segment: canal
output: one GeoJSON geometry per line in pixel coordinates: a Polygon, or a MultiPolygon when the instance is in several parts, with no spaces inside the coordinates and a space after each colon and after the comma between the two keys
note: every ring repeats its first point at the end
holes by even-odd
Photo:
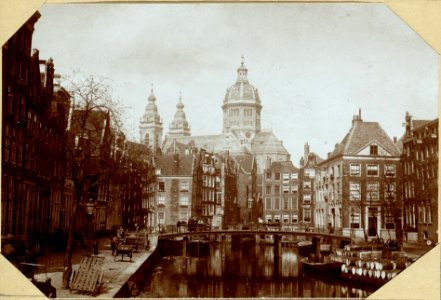
{"type": "Polygon", "coordinates": [[[354,286],[337,278],[323,278],[302,273],[300,262],[300,257],[295,248],[284,248],[278,262],[274,261],[273,245],[248,244],[232,247],[231,243],[224,242],[210,244],[210,255],[205,257],[168,256],[162,258],[152,272],[146,276],[140,287],[141,292],[140,297],[207,297],[211,298],[222,297],[305,297],[312,298],[337,297],[364,298],[368,296],[374,291],[366,287],[354,286]]]}

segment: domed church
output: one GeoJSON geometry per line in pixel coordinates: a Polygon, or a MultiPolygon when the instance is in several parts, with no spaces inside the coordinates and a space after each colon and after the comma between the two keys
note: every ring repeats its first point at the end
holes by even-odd
{"type": "MultiPolygon", "coordinates": [[[[237,70],[237,76],[236,81],[231,87],[227,89],[223,102],[222,108],[223,114],[223,130],[222,134],[212,135],[191,136],[190,128],[183,109],[182,96],[179,97],[179,101],[176,107],[177,109],[173,120],[170,124],[168,132],[162,145],[163,154],[176,143],[187,145],[191,143],[198,148],[202,148],[210,152],[216,153],[222,151],[229,151],[232,155],[251,154],[256,157],[258,169],[258,173],[262,173],[268,158],[272,161],[286,161],[290,159],[290,155],[283,145],[283,142],[276,137],[272,131],[261,131],[261,114],[262,106],[258,91],[248,80],[248,69],[244,66],[243,55],[241,64],[237,70]]],[[[143,118],[141,122],[143,131],[141,137],[145,138],[146,134],[156,136],[157,132],[162,134],[162,126],[160,127],[156,120],[151,124],[143,118]],[[145,130],[148,128],[156,129],[148,134],[145,130]]],[[[151,107],[149,112],[153,114],[151,107]]],[[[150,101],[148,107],[152,106],[150,101]]]]}

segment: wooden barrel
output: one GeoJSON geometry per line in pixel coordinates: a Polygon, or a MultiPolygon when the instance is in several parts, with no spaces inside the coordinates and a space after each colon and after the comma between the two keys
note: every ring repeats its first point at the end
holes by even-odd
{"type": "Polygon", "coordinates": [[[382,270],[380,275],[381,279],[386,279],[387,277],[387,271],[386,270],[382,270]]]}
{"type": "Polygon", "coordinates": [[[348,269],[346,265],[347,264],[342,264],[341,266],[341,270],[343,273],[347,273],[348,269]]]}
{"type": "Polygon", "coordinates": [[[363,274],[363,268],[359,267],[358,269],[357,267],[357,271],[356,274],[360,276],[364,275],[363,274]]]}
{"type": "Polygon", "coordinates": [[[368,275],[368,271],[370,271],[366,268],[363,268],[363,276],[367,277],[368,275]]]}
{"type": "Polygon", "coordinates": [[[400,271],[401,270],[390,270],[392,271],[388,271],[387,274],[387,279],[389,279],[389,280],[395,277],[400,271]]]}
{"type": "Polygon", "coordinates": [[[375,271],[371,269],[368,269],[368,277],[372,278],[373,276],[374,278],[374,273],[375,271]]]}
{"type": "Polygon", "coordinates": [[[365,266],[366,262],[365,260],[361,259],[360,259],[356,261],[356,266],[357,266],[361,268],[365,266]]]}
{"type": "Polygon", "coordinates": [[[357,271],[357,268],[355,267],[351,267],[351,274],[355,275],[357,271]]]}
{"type": "Polygon", "coordinates": [[[374,273],[375,271],[374,276],[374,277],[379,279],[381,276],[381,271],[379,270],[375,270],[374,273]]]}

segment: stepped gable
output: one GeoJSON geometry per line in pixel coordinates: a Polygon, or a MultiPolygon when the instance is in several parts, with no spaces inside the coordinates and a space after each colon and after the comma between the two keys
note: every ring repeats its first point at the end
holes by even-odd
{"type": "Polygon", "coordinates": [[[284,146],[283,147],[283,142],[276,137],[272,131],[267,132],[261,132],[257,133],[251,144],[251,151],[254,153],[276,153],[286,155],[290,155],[284,146]]]}
{"type": "Polygon", "coordinates": [[[155,163],[156,167],[161,169],[161,176],[167,175],[174,176],[192,176],[192,172],[193,158],[191,155],[167,154],[166,155],[156,156],[155,159],[155,163]]]}

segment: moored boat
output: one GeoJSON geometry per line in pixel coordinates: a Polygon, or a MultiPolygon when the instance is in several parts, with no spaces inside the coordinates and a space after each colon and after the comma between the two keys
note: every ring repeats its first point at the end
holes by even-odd
{"type": "Polygon", "coordinates": [[[310,261],[309,258],[302,258],[301,261],[302,267],[304,272],[325,273],[333,273],[337,274],[341,272],[341,267],[343,263],[341,262],[330,260],[329,258],[325,258],[322,262],[318,262],[310,261]]]}

